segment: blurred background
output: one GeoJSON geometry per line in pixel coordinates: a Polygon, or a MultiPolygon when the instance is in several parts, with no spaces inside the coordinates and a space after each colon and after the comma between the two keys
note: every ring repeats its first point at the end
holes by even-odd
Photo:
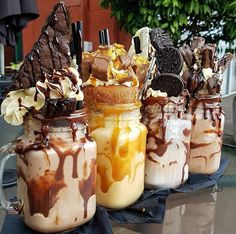
{"type": "MultiPolygon", "coordinates": [[[[161,27],[169,32],[176,45],[182,44],[194,36],[204,36],[207,42],[213,42],[218,44],[218,51],[219,57],[223,56],[225,52],[229,51],[235,54],[236,40],[236,0],[210,0],[206,1],[202,0],[187,0],[183,1],[179,0],[118,0],[64,0],[65,3],[70,13],[72,22],[82,21],[83,48],[86,52],[97,48],[99,44],[98,31],[107,27],[109,30],[111,43],[116,42],[124,44],[127,50],[131,42],[131,35],[139,28],[144,26],[155,27],[161,27]]],[[[54,5],[60,1],[57,0],[0,0],[0,103],[4,95],[4,90],[9,84],[11,76],[19,67],[20,63],[30,50],[37,39],[44,24],[54,5]]],[[[224,144],[234,148],[236,144],[236,61],[234,58],[224,75],[224,79],[222,88],[223,100],[223,106],[226,113],[226,120],[224,138],[224,144]]],[[[0,116],[0,146],[13,139],[22,131],[21,127],[16,127],[7,125],[0,116]]]]}

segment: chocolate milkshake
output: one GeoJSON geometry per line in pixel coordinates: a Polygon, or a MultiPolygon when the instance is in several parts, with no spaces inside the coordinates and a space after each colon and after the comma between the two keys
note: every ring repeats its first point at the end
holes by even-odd
{"type": "Polygon", "coordinates": [[[83,106],[83,94],[81,90],[82,81],[77,70],[71,66],[70,61],[69,39],[70,25],[66,8],[62,2],[55,6],[53,11],[42,31],[39,39],[25,59],[19,70],[13,77],[9,92],[2,104],[1,111],[5,120],[10,124],[17,125],[24,124],[24,133],[16,142],[13,148],[17,155],[17,166],[18,178],[17,195],[19,202],[15,207],[22,216],[25,223],[35,231],[46,233],[62,231],[76,227],[90,220],[95,213],[96,203],[95,187],[96,183],[96,143],[88,135],[86,111],[83,106]]]}
{"type": "Polygon", "coordinates": [[[152,77],[148,82],[147,88],[144,93],[142,100],[143,105],[142,110],[143,117],[142,121],[146,126],[148,130],[146,150],[145,169],[145,188],[171,188],[178,187],[188,179],[188,168],[189,148],[191,128],[191,123],[190,116],[185,114],[185,97],[181,95],[184,88],[182,78],[177,74],[181,71],[182,65],[182,58],[179,50],[173,47],[168,35],[162,29],[153,29],[150,34],[153,46],[156,50],[155,54],[156,64],[156,68],[152,77]]]}
{"type": "Polygon", "coordinates": [[[192,116],[192,124],[193,124],[191,137],[190,152],[190,160],[189,164],[190,172],[197,173],[211,174],[218,170],[220,163],[223,132],[225,117],[221,104],[221,95],[220,93],[222,81],[222,75],[228,65],[233,58],[233,54],[227,53],[223,58],[219,59],[216,55],[216,44],[205,44],[204,38],[199,37],[195,37],[190,46],[185,45],[181,48],[181,52],[184,59],[184,65],[182,71],[182,77],[190,94],[190,97],[188,105],[189,112],[192,116]]]}
{"type": "Polygon", "coordinates": [[[98,204],[109,208],[120,209],[128,206],[137,200],[142,193],[144,188],[144,165],[146,134],[146,129],[144,125],[140,123],[141,116],[140,111],[141,102],[137,99],[143,78],[140,74],[146,75],[141,70],[148,66],[148,62],[143,58],[130,58],[122,45],[114,44],[113,45],[101,46],[93,54],[85,54],[86,59],[84,59],[82,65],[91,71],[86,80],[83,90],[89,111],[89,119],[91,135],[95,140],[97,144],[97,184],[96,195],[98,204]]]}

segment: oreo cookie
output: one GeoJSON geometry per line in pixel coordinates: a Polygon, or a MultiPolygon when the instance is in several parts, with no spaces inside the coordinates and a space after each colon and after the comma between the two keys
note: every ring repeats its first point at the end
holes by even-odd
{"type": "Polygon", "coordinates": [[[162,74],[163,73],[171,73],[178,74],[181,72],[183,64],[183,59],[181,54],[179,50],[176,48],[172,46],[168,47],[166,47],[158,51],[157,56],[157,58],[156,62],[158,71],[162,74]]]}
{"type": "Polygon", "coordinates": [[[159,90],[162,92],[166,92],[168,96],[168,97],[173,96],[177,97],[178,96],[181,94],[184,88],[184,84],[183,81],[180,76],[170,73],[164,73],[160,75],[155,77],[154,78],[152,81],[151,86],[153,90],[159,90]]]}
{"type": "Polygon", "coordinates": [[[173,45],[173,43],[169,36],[164,30],[159,28],[156,28],[150,31],[150,37],[151,43],[153,46],[157,51],[166,47],[174,46],[173,45]]]}

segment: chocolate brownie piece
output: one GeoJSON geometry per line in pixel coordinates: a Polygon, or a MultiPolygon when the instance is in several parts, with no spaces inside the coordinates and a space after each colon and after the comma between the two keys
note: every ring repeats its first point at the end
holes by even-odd
{"type": "Polygon", "coordinates": [[[70,66],[70,50],[69,46],[70,32],[70,24],[69,20],[68,13],[63,3],[60,3],[55,6],[51,15],[50,15],[46,24],[43,28],[40,36],[38,40],[34,45],[32,49],[26,57],[18,72],[17,71],[14,75],[9,89],[11,90],[24,89],[34,87],[38,80],[44,81],[46,74],[49,78],[52,74],[54,69],[58,70],[70,66]]]}
{"type": "Polygon", "coordinates": [[[72,98],[70,99],[50,99],[46,101],[44,106],[39,113],[43,115],[44,117],[49,118],[57,117],[62,116],[66,116],[74,112],[76,109],[77,102],[76,99],[72,98]]]}

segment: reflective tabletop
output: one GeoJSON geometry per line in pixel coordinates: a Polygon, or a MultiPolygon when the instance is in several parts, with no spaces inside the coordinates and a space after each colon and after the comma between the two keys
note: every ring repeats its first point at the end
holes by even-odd
{"type": "MultiPolygon", "coordinates": [[[[229,165],[215,187],[200,190],[188,193],[174,193],[168,196],[166,206],[165,218],[163,224],[122,224],[122,225],[112,222],[113,230],[115,234],[133,234],[137,233],[150,234],[158,233],[163,234],[232,234],[236,233],[235,226],[236,208],[236,204],[235,200],[236,196],[236,148],[223,147],[223,156],[230,159],[229,165]]],[[[5,189],[6,196],[9,198],[14,197],[16,190],[16,186],[5,189]]],[[[0,210],[0,231],[5,218],[5,212],[0,210]]]]}

